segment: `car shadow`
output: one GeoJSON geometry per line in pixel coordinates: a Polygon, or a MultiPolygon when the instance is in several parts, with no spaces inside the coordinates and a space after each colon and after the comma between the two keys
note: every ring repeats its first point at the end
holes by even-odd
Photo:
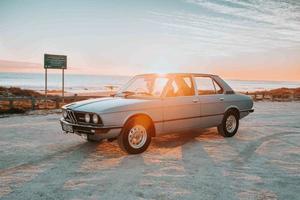
{"type": "Polygon", "coordinates": [[[194,142],[196,138],[201,141],[211,141],[223,139],[223,137],[218,134],[215,128],[212,128],[208,129],[202,129],[189,131],[177,133],[170,134],[153,138],[152,145],[152,146],[160,148],[169,148],[181,146],[187,143],[194,142]]]}
{"type": "MultiPolygon", "coordinates": [[[[196,130],[170,134],[159,136],[152,138],[152,141],[149,147],[143,154],[152,153],[156,152],[159,149],[168,149],[170,150],[184,145],[190,143],[202,141],[207,141],[205,142],[220,140],[225,139],[217,133],[216,129],[212,128],[206,129],[196,130]]],[[[133,156],[137,157],[142,154],[134,155],[130,155],[122,151],[118,145],[117,141],[109,142],[103,141],[98,143],[91,142],[93,143],[87,143],[84,145],[89,147],[86,153],[89,154],[93,154],[94,158],[108,159],[133,156]]]]}

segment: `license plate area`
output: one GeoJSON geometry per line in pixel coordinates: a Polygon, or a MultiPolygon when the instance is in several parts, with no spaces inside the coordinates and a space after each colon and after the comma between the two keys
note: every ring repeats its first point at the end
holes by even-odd
{"type": "Polygon", "coordinates": [[[73,133],[73,127],[70,125],[63,123],[62,124],[62,129],[67,132],[73,133]]]}

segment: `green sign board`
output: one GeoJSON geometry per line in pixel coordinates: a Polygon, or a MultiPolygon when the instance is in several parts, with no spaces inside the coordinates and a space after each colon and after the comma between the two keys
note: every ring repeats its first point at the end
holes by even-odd
{"type": "Polygon", "coordinates": [[[48,54],[44,54],[44,68],[47,69],[67,69],[67,56],[63,55],[56,55],[48,54]]]}

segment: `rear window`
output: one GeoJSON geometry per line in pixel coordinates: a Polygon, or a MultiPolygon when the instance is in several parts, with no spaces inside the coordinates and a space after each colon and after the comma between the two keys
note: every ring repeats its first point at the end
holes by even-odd
{"type": "Polygon", "coordinates": [[[221,94],[223,93],[223,89],[219,86],[220,85],[211,78],[209,77],[195,77],[195,82],[197,86],[198,95],[208,95],[221,94]]]}

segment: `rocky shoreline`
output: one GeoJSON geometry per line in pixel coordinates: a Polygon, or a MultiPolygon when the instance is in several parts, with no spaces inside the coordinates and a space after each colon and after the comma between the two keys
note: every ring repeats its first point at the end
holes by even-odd
{"type": "Polygon", "coordinates": [[[268,101],[276,101],[280,102],[285,101],[300,101],[300,88],[280,88],[276,89],[263,91],[247,92],[241,92],[241,93],[252,96],[253,100],[256,101],[263,101],[261,100],[268,101]]]}

